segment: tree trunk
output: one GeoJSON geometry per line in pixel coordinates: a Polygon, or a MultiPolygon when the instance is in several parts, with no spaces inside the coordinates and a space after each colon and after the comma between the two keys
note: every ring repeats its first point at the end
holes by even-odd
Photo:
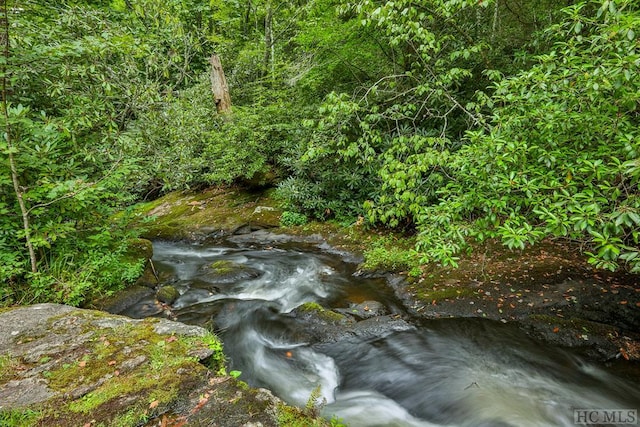
{"type": "Polygon", "coordinates": [[[493,19],[492,25],[491,44],[494,45],[499,27],[499,0],[495,0],[493,19]]]}
{"type": "Polygon", "coordinates": [[[28,249],[32,273],[37,273],[37,260],[30,233],[30,221],[28,211],[24,202],[22,186],[20,185],[16,159],[14,155],[13,144],[8,112],[8,85],[7,81],[9,52],[9,30],[7,0],[2,0],[1,7],[2,7],[0,21],[1,30],[0,37],[0,44],[2,47],[4,60],[0,68],[1,77],[2,107],[5,123],[5,135],[8,151],[8,157],[12,182],[23,220],[23,226],[25,234],[26,246],[28,249]]]}
{"type": "Polygon", "coordinates": [[[243,34],[246,38],[247,37],[249,36],[249,32],[250,18],[253,5],[252,6],[251,0],[247,0],[246,8],[245,13],[243,25],[243,34]]]}
{"type": "Polygon", "coordinates": [[[220,114],[224,114],[231,113],[231,99],[226,79],[219,56],[215,54],[213,54],[210,59],[211,69],[211,73],[210,77],[212,90],[216,106],[217,112],[220,114]]]}
{"type": "Polygon", "coordinates": [[[263,71],[265,76],[269,74],[269,68],[270,60],[272,55],[273,39],[272,29],[273,9],[269,3],[266,13],[265,20],[265,49],[263,63],[263,71]]]}

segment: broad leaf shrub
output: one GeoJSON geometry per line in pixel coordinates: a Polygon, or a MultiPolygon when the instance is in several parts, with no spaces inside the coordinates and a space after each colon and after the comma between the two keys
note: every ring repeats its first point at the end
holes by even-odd
{"type": "Polygon", "coordinates": [[[199,74],[207,68],[207,59],[194,53],[209,50],[205,39],[194,38],[187,11],[181,2],[160,3],[146,0],[134,10],[122,2],[56,2],[36,0],[27,2],[7,1],[8,47],[3,58],[2,76],[6,83],[2,119],[3,136],[0,143],[0,305],[52,301],[79,305],[89,296],[108,293],[134,280],[141,268],[141,261],[123,265],[122,259],[130,233],[124,224],[114,224],[113,213],[132,200],[126,183],[139,173],[140,159],[128,155],[120,146],[130,141],[122,132],[144,112],[157,107],[166,94],[184,89],[192,83],[191,76],[199,74]],[[20,209],[17,195],[11,191],[13,174],[17,179],[25,208],[20,209]],[[27,225],[22,217],[27,217],[33,258],[25,246],[27,225]],[[10,169],[9,155],[15,159],[15,173],[10,169]],[[30,259],[35,258],[36,268],[30,267],[30,259]]]}
{"type": "Polygon", "coordinates": [[[280,220],[280,224],[285,227],[305,225],[308,221],[305,215],[295,212],[288,211],[284,211],[281,216],[280,220]]]}
{"type": "Polygon", "coordinates": [[[418,246],[425,258],[455,265],[457,255],[469,239],[500,238],[509,248],[520,248],[548,236],[565,238],[583,243],[588,249],[589,262],[600,268],[614,270],[624,264],[633,272],[640,272],[639,232],[640,228],[640,202],[638,184],[640,177],[640,51],[637,38],[640,33],[640,15],[637,2],[622,0],[582,2],[565,9],[566,18],[563,23],[550,27],[544,35],[554,46],[547,54],[537,56],[532,68],[497,83],[495,95],[487,102],[493,109],[491,131],[478,130],[467,133],[467,144],[450,158],[449,170],[453,179],[439,191],[440,204],[424,207],[417,219],[420,232],[418,246]]]}

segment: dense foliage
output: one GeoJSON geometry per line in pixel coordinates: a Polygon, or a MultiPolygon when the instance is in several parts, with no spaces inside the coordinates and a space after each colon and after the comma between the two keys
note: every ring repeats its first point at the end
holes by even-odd
{"type": "Polygon", "coordinates": [[[5,3],[4,20],[3,104],[5,136],[2,147],[0,207],[3,213],[0,222],[0,302],[50,300],[79,304],[88,296],[111,291],[136,278],[142,267],[141,261],[126,262],[128,241],[132,235],[126,228],[126,215],[113,220],[114,211],[131,202],[140,189],[132,178],[145,168],[145,157],[136,151],[129,128],[148,112],[163,104],[169,93],[191,86],[194,76],[207,70],[207,58],[198,52],[210,52],[208,41],[199,34],[206,30],[196,19],[200,12],[196,3],[144,1],[133,4],[125,2],[28,1],[5,3]]]}
{"type": "Polygon", "coordinates": [[[566,17],[562,22],[549,28],[543,35],[552,46],[550,51],[536,56],[532,67],[509,78],[503,78],[496,84],[494,96],[487,101],[492,107],[491,129],[468,132],[466,146],[450,158],[450,173],[454,178],[439,192],[440,204],[423,208],[418,219],[421,231],[420,245],[429,256],[447,261],[468,235],[480,239],[497,236],[510,248],[521,248],[546,236],[557,236],[583,242],[592,263],[603,268],[616,269],[620,263],[626,263],[634,271],[640,271],[640,256],[638,245],[640,220],[638,182],[639,175],[640,123],[640,55],[636,34],[640,26],[640,14],[632,2],[608,2],[578,4],[565,10],[566,17]]]}
{"type": "MultiPolygon", "coordinates": [[[[557,21],[544,31],[519,35],[530,43],[520,45],[520,54],[507,56],[517,47],[501,38],[508,33],[511,37],[518,23],[509,21],[510,6],[500,2],[451,1],[385,2],[362,1],[342,8],[357,13],[365,28],[373,28],[388,47],[394,50],[394,73],[381,76],[362,95],[330,94],[319,111],[314,136],[306,145],[302,160],[321,184],[308,179],[308,172],[297,176],[307,179],[297,187],[302,191],[300,206],[319,215],[316,189],[324,184],[333,190],[324,206],[342,206],[337,201],[361,204],[370,222],[419,231],[417,248],[424,262],[435,261],[456,265],[456,255],[472,241],[498,237],[510,248],[520,248],[551,235],[581,242],[593,265],[614,270],[622,264],[634,271],[640,270],[638,247],[638,98],[638,9],[633,1],[583,1],[555,13],[551,4],[547,21],[557,21]]],[[[525,13],[543,13],[539,8],[525,13]]],[[[283,186],[290,194],[289,181],[283,186]]]]}
{"type": "Polygon", "coordinates": [[[639,146],[639,9],[633,0],[544,1],[506,0],[380,0],[254,0],[247,2],[179,0],[7,1],[3,12],[2,109],[4,136],[0,147],[0,302],[55,300],[78,304],[91,294],[109,292],[139,274],[140,262],[120,265],[131,237],[125,215],[113,215],[134,201],[175,189],[221,184],[277,185],[290,223],[300,223],[311,217],[351,222],[356,219],[417,234],[417,253],[411,258],[455,264],[457,254],[472,241],[496,237],[513,249],[550,236],[581,242],[592,263],[603,268],[640,270],[638,181],[640,177],[639,146]],[[214,53],[221,55],[234,102],[232,114],[217,115],[209,80],[209,57],[214,53]]]}

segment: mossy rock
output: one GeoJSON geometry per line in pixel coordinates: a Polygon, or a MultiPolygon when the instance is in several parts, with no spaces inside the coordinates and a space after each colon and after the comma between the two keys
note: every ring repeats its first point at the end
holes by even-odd
{"type": "Polygon", "coordinates": [[[153,255],[153,244],[150,240],[141,238],[137,238],[128,240],[128,247],[126,255],[129,257],[137,259],[140,258],[147,259],[151,259],[153,255]]]}
{"type": "Polygon", "coordinates": [[[319,304],[314,302],[307,302],[296,308],[293,312],[297,315],[303,315],[317,317],[319,320],[330,323],[346,323],[348,320],[344,315],[331,310],[326,309],[319,304]]]}
{"type": "Polygon", "coordinates": [[[161,302],[170,305],[174,303],[178,299],[180,295],[179,291],[173,286],[169,285],[160,287],[156,294],[156,299],[161,302]]]}
{"type": "Polygon", "coordinates": [[[242,280],[249,280],[257,278],[261,276],[263,272],[257,269],[252,268],[246,265],[226,260],[220,260],[204,266],[201,275],[208,282],[219,284],[226,284],[235,283],[242,280]]]}
{"type": "Polygon", "coordinates": [[[114,295],[100,300],[94,301],[91,308],[95,308],[106,311],[110,313],[119,314],[125,311],[126,309],[135,305],[144,298],[152,297],[154,291],[148,287],[142,286],[134,285],[118,292],[114,295]]]}
{"type": "Polygon", "coordinates": [[[142,230],[145,237],[152,239],[160,238],[173,240],[186,239],[194,240],[231,234],[243,226],[258,229],[278,226],[281,210],[269,191],[252,191],[235,188],[212,188],[199,192],[176,192],[170,193],[152,202],[138,204],[135,208],[135,216],[139,219],[135,225],[142,230]]]}
{"type": "Polygon", "coordinates": [[[349,308],[345,309],[337,309],[338,312],[352,316],[359,320],[362,320],[374,317],[383,316],[389,314],[385,306],[381,303],[377,301],[365,301],[358,304],[351,304],[349,308]]]}
{"type": "MultiPolygon", "coordinates": [[[[4,327],[0,331],[0,422],[4,425],[39,426],[136,426],[150,423],[174,425],[250,425],[277,426],[284,403],[267,392],[253,389],[225,374],[225,359],[220,341],[205,329],[163,319],[134,320],[101,312],[51,304],[41,304],[36,306],[20,307],[0,313],[0,321],[4,327]]],[[[301,425],[325,425],[324,421],[301,414],[301,425]]]]}

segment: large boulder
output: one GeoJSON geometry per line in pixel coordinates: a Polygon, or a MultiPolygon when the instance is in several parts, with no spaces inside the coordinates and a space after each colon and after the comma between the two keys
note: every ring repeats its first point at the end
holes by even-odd
{"type": "Polygon", "coordinates": [[[145,237],[152,239],[179,239],[198,240],[247,233],[257,230],[278,227],[282,211],[278,206],[278,202],[273,199],[270,191],[261,190],[257,191],[244,190],[235,188],[212,188],[198,192],[173,192],[151,202],[137,205],[135,212],[138,217],[145,220],[143,227],[145,237]]]}
{"type": "Polygon", "coordinates": [[[24,425],[55,426],[111,425],[128,426],[141,425],[154,419],[162,425],[277,426],[293,415],[304,425],[325,425],[324,421],[309,418],[304,411],[289,407],[265,390],[252,389],[226,374],[221,343],[205,329],[163,319],[136,320],[92,310],[83,310],[57,304],[42,304],[6,310],[0,313],[0,394],[0,419],[21,419],[24,425]]]}

